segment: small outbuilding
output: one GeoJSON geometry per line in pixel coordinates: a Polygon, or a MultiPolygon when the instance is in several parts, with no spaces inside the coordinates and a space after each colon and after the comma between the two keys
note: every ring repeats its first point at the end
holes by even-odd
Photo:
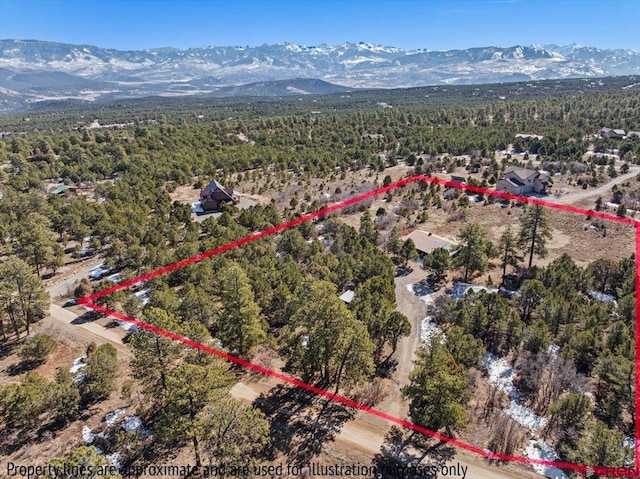
{"type": "Polygon", "coordinates": [[[58,196],[64,196],[70,194],[75,194],[76,192],[76,187],[74,186],[66,185],[62,184],[57,187],[50,192],[51,195],[58,196]]]}

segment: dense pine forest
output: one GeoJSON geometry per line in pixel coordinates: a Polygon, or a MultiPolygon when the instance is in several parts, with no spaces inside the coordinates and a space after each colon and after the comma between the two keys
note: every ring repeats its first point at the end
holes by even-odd
{"type": "MultiPolygon", "coordinates": [[[[0,119],[0,335],[2,359],[20,353],[19,372],[0,386],[0,450],[8,456],[30,442],[60,433],[89,409],[118,394],[129,404],[136,399],[150,434],[122,433],[104,440],[101,448],[108,453],[120,451],[119,464],[137,466],[170,449],[186,451],[190,464],[220,464],[252,458],[252,466],[296,451],[278,439],[273,411],[263,404],[248,405],[228,395],[245,372],[211,356],[141,330],[126,337],[132,358],[125,361],[111,344],[88,346],[84,374],[79,380],[62,367],[49,378],[34,371],[52,355],[57,342],[36,330],[47,319],[50,303],[80,298],[110,286],[116,279],[84,278],[61,300],[48,291],[64,270],[94,257],[121,282],[314,211],[329,203],[391,183],[391,174],[462,175],[468,183],[491,188],[510,165],[542,169],[571,184],[595,189],[640,164],[640,138],[601,138],[602,127],[640,132],[640,90],[635,77],[371,91],[291,99],[178,100],[157,98],[100,105],[72,104],[47,105],[0,119]],[[200,191],[213,178],[256,200],[248,209],[225,205],[219,214],[196,221],[189,202],[176,199],[176,191],[200,191]],[[517,134],[536,134],[531,140],[517,134]]],[[[496,287],[455,299],[444,293],[428,306],[428,315],[443,333],[443,341],[426,341],[418,351],[413,371],[399,393],[409,404],[407,414],[415,423],[458,437],[471,425],[486,428],[486,447],[496,452],[521,455],[527,431],[500,411],[510,399],[503,389],[479,386],[486,357],[504,358],[513,368],[520,402],[546,421],[535,434],[555,447],[563,461],[612,467],[630,466],[634,456],[625,438],[634,436],[635,258],[622,248],[614,257],[576,258],[564,253],[543,264],[556,218],[542,208],[462,195],[449,198],[440,186],[419,183],[389,193],[379,202],[368,201],[155,278],[142,285],[99,298],[104,306],[371,405],[381,401],[396,370],[398,345],[411,334],[412,324],[402,310],[395,283],[404,271],[419,267],[428,287],[443,293],[459,281],[496,287]],[[445,211],[446,222],[456,226],[457,255],[438,250],[419,259],[414,243],[400,234],[430,223],[445,211]],[[508,213],[514,226],[495,234],[474,219],[481,209],[495,208],[495,229],[508,213]],[[349,303],[338,298],[347,290],[355,294],[349,303]]],[[[590,201],[589,210],[614,202],[619,216],[632,215],[640,195],[639,177],[633,177],[590,201]]],[[[50,460],[52,464],[105,463],[105,457],[82,445],[50,460]]],[[[587,217],[584,229],[603,238],[616,228],[587,217]]],[[[317,402],[315,412],[320,417],[327,406],[317,402]]]]}

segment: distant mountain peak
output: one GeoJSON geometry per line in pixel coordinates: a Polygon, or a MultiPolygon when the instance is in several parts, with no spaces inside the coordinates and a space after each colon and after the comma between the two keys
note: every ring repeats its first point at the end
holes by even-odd
{"type": "Polygon", "coordinates": [[[55,99],[103,100],[127,97],[157,95],[167,96],[236,94],[244,94],[250,90],[254,94],[290,94],[308,89],[293,86],[288,92],[277,87],[257,88],[255,83],[302,78],[316,78],[348,88],[390,88],[445,84],[461,84],[640,74],[640,53],[630,50],[611,50],[575,45],[517,45],[505,47],[492,46],[444,51],[425,49],[410,50],[364,41],[335,44],[299,45],[294,43],[266,44],[258,46],[206,46],[181,49],[170,47],[123,51],[87,45],[75,45],[35,40],[0,40],[0,110],[23,106],[31,102],[55,99]],[[254,84],[250,89],[238,88],[244,84],[254,84]]]}

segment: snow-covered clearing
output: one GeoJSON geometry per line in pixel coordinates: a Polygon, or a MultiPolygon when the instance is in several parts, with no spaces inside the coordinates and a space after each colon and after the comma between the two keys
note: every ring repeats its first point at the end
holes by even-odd
{"type": "Polygon", "coordinates": [[[489,377],[489,383],[507,394],[511,400],[510,405],[503,411],[514,420],[523,426],[529,429],[532,433],[536,433],[547,424],[547,420],[537,415],[530,409],[521,404],[521,398],[519,393],[512,383],[515,375],[515,369],[509,365],[507,361],[501,358],[497,358],[490,353],[486,352],[481,361],[483,367],[487,370],[489,377]]]}
{"type": "Polygon", "coordinates": [[[109,427],[111,427],[115,426],[118,421],[119,417],[125,413],[127,411],[123,408],[119,408],[105,415],[105,421],[109,427]]]}
{"type": "MultiPolygon", "coordinates": [[[[532,459],[539,459],[551,461],[555,461],[559,459],[559,457],[554,449],[551,445],[540,439],[536,440],[531,440],[528,445],[524,450],[525,456],[532,459]]],[[[533,464],[532,466],[537,473],[545,476],[550,479],[569,479],[561,469],[553,466],[540,464],[533,464]]]]}
{"type": "Polygon", "coordinates": [[[445,337],[440,327],[429,317],[427,317],[422,320],[421,325],[421,330],[420,335],[421,341],[427,344],[431,344],[432,340],[438,337],[440,338],[440,341],[443,345],[445,341],[445,337]]]}
{"type": "MultiPolygon", "coordinates": [[[[113,431],[119,427],[130,433],[138,433],[144,435],[148,434],[139,416],[126,416],[122,419],[126,412],[126,408],[119,408],[105,415],[105,422],[108,427],[108,432],[93,433],[92,429],[85,424],[82,429],[82,438],[85,445],[92,445],[96,438],[100,438],[106,440],[113,431]]],[[[105,456],[110,463],[118,469],[121,467],[120,458],[122,451],[121,450],[105,456]]],[[[103,452],[99,447],[95,447],[98,454],[103,454],[103,452]]]]}
{"type": "MultiPolygon", "coordinates": [[[[515,369],[504,359],[498,358],[487,352],[481,360],[482,365],[488,372],[488,382],[508,395],[510,399],[510,405],[502,411],[530,431],[533,438],[524,450],[524,454],[528,457],[552,461],[558,460],[558,456],[553,446],[538,438],[537,433],[546,426],[548,420],[536,414],[529,408],[523,406],[520,394],[513,384],[515,369]]],[[[569,479],[561,470],[552,466],[542,465],[532,465],[535,471],[551,479],[569,479]]],[[[557,353],[558,348],[552,345],[549,349],[549,354],[553,355],[557,353]]]]}

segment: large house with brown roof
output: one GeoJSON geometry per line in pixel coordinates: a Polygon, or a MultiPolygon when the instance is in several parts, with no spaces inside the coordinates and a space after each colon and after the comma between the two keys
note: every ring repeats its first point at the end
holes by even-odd
{"type": "Polygon", "coordinates": [[[225,187],[217,181],[213,179],[202,191],[200,197],[200,203],[203,210],[208,211],[219,210],[222,204],[236,204],[238,200],[233,193],[233,189],[225,187]]]}
{"type": "Polygon", "coordinates": [[[496,191],[506,192],[518,195],[524,195],[532,193],[543,194],[547,194],[547,188],[551,183],[548,175],[539,171],[525,168],[515,167],[510,167],[505,170],[503,175],[496,183],[496,191]]]}

